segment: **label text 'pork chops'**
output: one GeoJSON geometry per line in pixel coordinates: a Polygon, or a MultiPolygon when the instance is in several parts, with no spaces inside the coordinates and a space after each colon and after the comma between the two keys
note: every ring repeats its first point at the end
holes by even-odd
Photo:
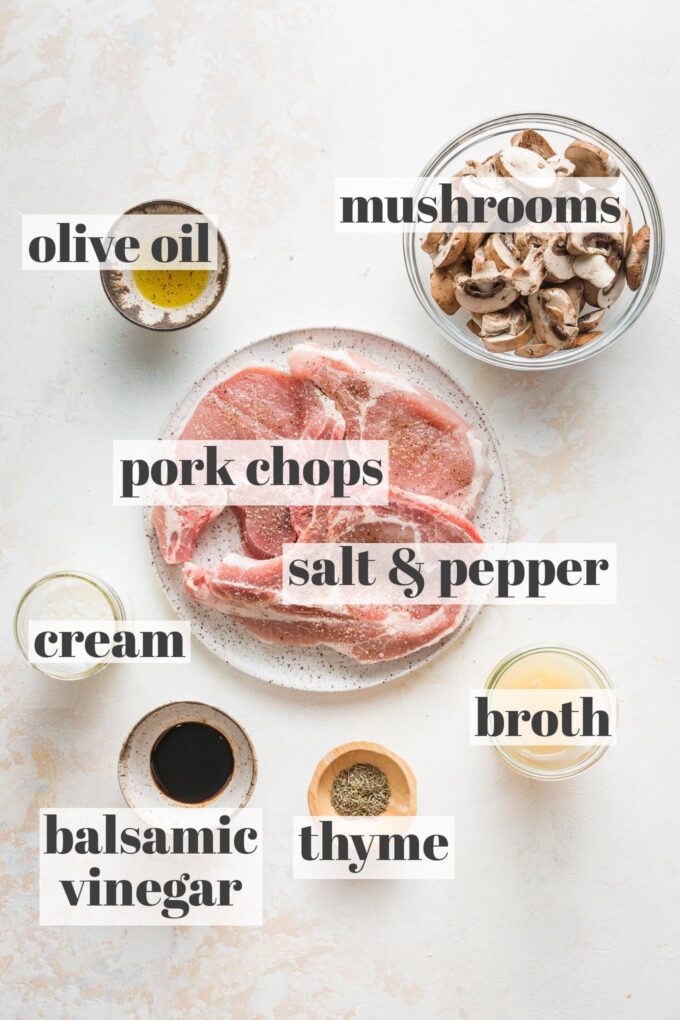
{"type": "Polygon", "coordinates": [[[383,505],[388,504],[389,459],[388,442],[380,440],[203,440],[113,441],[113,505],[175,506],[340,505],[350,504],[383,505]]]}

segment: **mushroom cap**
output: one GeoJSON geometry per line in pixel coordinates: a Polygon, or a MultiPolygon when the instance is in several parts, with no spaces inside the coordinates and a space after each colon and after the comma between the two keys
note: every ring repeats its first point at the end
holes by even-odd
{"type": "Polygon", "coordinates": [[[619,175],[619,169],[616,162],[607,151],[591,142],[576,139],[565,150],[564,157],[574,165],[574,175],[580,177],[613,177],[619,175]]]}
{"type": "Polygon", "coordinates": [[[555,150],[551,146],[547,140],[538,132],[533,129],[526,129],[515,134],[511,139],[511,145],[515,147],[526,148],[536,153],[546,160],[556,156],[555,150]]]}
{"type": "Polygon", "coordinates": [[[632,237],[630,248],[625,260],[625,274],[628,285],[632,291],[638,290],[641,284],[646,264],[650,243],[650,228],[644,224],[632,237]]]}

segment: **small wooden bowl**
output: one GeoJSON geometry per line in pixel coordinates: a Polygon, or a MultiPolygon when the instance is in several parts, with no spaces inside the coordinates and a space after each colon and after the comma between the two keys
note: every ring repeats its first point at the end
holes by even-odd
{"type": "Polygon", "coordinates": [[[368,742],[352,742],[338,746],[326,754],[317,765],[308,789],[308,804],[311,816],[339,816],[331,804],[331,791],[334,780],[342,770],[359,763],[373,765],[384,773],[389,781],[391,793],[390,803],[382,816],[411,816],[417,814],[417,797],[415,776],[407,763],[382,745],[368,742]]]}
{"type": "MultiPolygon", "coordinates": [[[[208,272],[208,282],[204,291],[191,303],[177,308],[165,308],[151,302],[140,292],[135,282],[132,270],[101,270],[100,275],[104,291],[112,305],[125,318],[138,325],[151,330],[164,332],[182,329],[201,320],[213,310],[222,298],[227,282],[229,271],[229,258],[226,244],[221,233],[217,230],[218,269],[208,272]]],[[[172,200],[156,200],[142,203],[126,211],[125,215],[152,215],[193,213],[200,214],[200,210],[184,203],[172,200]]]]}

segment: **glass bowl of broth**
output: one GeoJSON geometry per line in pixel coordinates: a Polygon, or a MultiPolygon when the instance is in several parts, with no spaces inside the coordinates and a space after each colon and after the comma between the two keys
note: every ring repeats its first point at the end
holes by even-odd
{"type": "MultiPolygon", "coordinates": [[[[608,675],[598,663],[585,653],[571,647],[545,644],[523,648],[511,653],[498,663],[491,673],[485,685],[487,691],[507,691],[518,690],[536,692],[545,691],[547,701],[553,691],[568,691],[577,696],[602,691],[610,693],[609,703],[616,709],[615,689],[608,675]]],[[[609,745],[605,743],[574,744],[564,745],[557,743],[544,744],[532,743],[528,736],[526,742],[521,744],[504,744],[492,739],[492,743],[500,758],[514,771],[528,778],[545,781],[566,779],[586,771],[604,755],[609,745]]]]}

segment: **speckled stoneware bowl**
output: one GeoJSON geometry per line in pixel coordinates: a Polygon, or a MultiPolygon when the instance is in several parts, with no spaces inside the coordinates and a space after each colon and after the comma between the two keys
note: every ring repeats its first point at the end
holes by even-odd
{"type": "Polygon", "coordinates": [[[252,794],[257,779],[257,759],[250,738],[240,724],[219,709],[199,702],[183,701],[160,706],[143,717],[134,727],[126,739],[120,752],[118,772],[121,791],[129,806],[137,811],[161,808],[179,808],[189,810],[206,807],[233,811],[246,805],[252,794]],[[231,777],[221,791],[209,800],[193,804],[180,803],[163,793],[151,775],[151,751],[163,734],[176,725],[188,722],[201,722],[209,725],[220,732],[230,744],[234,758],[234,767],[231,777]]]}
{"type": "MultiPolygon", "coordinates": [[[[142,294],[136,284],[132,270],[102,270],[100,274],[104,290],[112,305],[127,319],[136,324],[155,331],[171,331],[184,328],[200,320],[210,313],[219,302],[225,290],[229,271],[229,261],[226,243],[218,230],[218,269],[209,271],[207,286],[198,298],[186,305],[176,308],[165,308],[153,303],[142,294]]],[[[199,210],[184,203],[172,200],[156,200],[140,204],[126,211],[124,215],[139,214],[154,215],[192,213],[202,215],[199,210]]]]}

